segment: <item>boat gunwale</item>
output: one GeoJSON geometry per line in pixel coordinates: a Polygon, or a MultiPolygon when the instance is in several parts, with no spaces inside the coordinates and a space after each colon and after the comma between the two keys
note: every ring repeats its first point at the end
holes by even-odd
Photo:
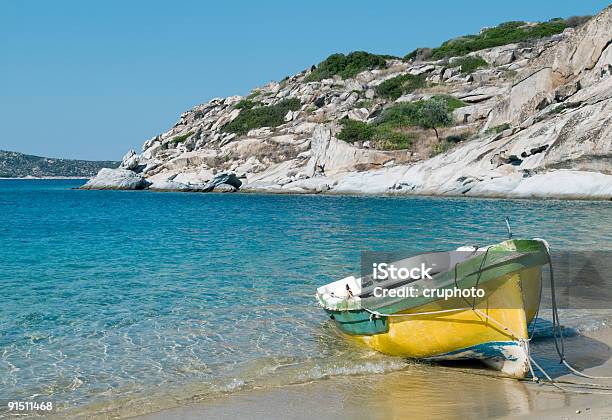
{"type": "MultiPolygon", "coordinates": [[[[540,240],[518,239],[512,239],[490,246],[488,252],[470,258],[457,265],[457,279],[453,270],[437,274],[430,282],[436,281],[442,283],[436,287],[428,287],[432,289],[446,289],[452,287],[470,288],[478,284],[485,284],[500,277],[513,274],[532,267],[546,265],[545,245],[540,240]],[[492,254],[501,255],[512,253],[512,257],[501,258],[480,268],[481,260],[492,254]],[[527,249],[501,249],[511,244],[516,245],[537,244],[537,247],[527,247],[527,249]],[[476,270],[470,269],[469,273],[465,273],[468,263],[480,267],[476,270]],[[513,268],[499,272],[502,267],[513,268]],[[460,273],[463,269],[464,273],[460,273]]],[[[340,323],[336,316],[349,313],[353,315],[362,314],[359,318],[363,321],[369,320],[373,311],[395,314],[443,300],[443,298],[427,297],[398,297],[394,298],[370,297],[351,301],[359,307],[347,307],[346,309],[332,308],[325,306],[320,296],[316,295],[320,305],[340,323]],[[366,307],[365,303],[370,303],[366,307]]],[[[416,280],[411,287],[425,281],[416,280]]],[[[350,300],[343,300],[348,304],[350,300]]],[[[405,284],[396,288],[407,286],[405,284]]],[[[353,319],[351,323],[358,321],[353,319]]]]}

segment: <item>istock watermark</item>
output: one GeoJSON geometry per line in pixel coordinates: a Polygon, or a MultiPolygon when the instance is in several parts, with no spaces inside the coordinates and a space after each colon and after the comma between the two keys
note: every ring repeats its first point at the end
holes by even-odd
{"type": "MultiPolygon", "coordinates": [[[[434,300],[462,298],[472,304],[491,299],[501,287],[505,287],[503,294],[508,295],[513,289],[504,280],[513,279],[522,295],[541,300],[541,308],[551,308],[552,291],[555,291],[557,307],[561,309],[612,309],[612,251],[587,251],[551,250],[552,271],[547,259],[539,255],[530,258],[527,251],[519,255],[514,251],[489,253],[483,248],[463,247],[454,251],[424,251],[420,252],[400,251],[385,252],[375,251],[363,251],[361,255],[361,269],[360,290],[354,294],[364,298],[429,298],[434,300]]],[[[522,299],[495,299],[490,303],[505,308],[517,308],[524,304],[522,299]]]]}
{"type": "Polygon", "coordinates": [[[373,263],[372,276],[374,280],[410,280],[428,279],[432,279],[430,273],[434,267],[426,267],[425,263],[421,263],[420,266],[414,267],[410,267],[402,266],[398,267],[393,264],[383,263],[373,263]]]}
{"type": "Polygon", "coordinates": [[[422,297],[449,300],[447,299],[462,298],[470,299],[477,298],[485,298],[486,292],[484,289],[475,287],[467,288],[460,288],[456,287],[443,289],[431,288],[426,288],[420,289],[415,287],[387,288],[376,286],[373,290],[373,297],[407,298],[405,297],[415,298],[422,297]]]}

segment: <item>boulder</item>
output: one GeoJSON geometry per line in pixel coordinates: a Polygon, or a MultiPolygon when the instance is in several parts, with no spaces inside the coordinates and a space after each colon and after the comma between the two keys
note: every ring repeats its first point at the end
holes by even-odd
{"type": "Polygon", "coordinates": [[[192,190],[191,186],[172,180],[165,179],[167,180],[157,180],[152,183],[149,187],[150,190],[165,191],[188,191],[192,190]]]}
{"type": "Polygon", "coordinates": [[[493,64],[497,66],[510,64],[510,63],[514,61],[515,57],[514,50],[510,49],[510,50],[501,51],[494,60],[493,64]]]}
{"type": "Polygon", "coordinates": [[[555,98],[558,102],[562,102],[570,97],[580,90],[580,81],[571,82],[564,85],[558,88],[555,92],[555,98]]]}
{"type": "Polygon", "coordinates": [[[369,113],[368,109],[364,108],[357,108],[350,110],[348,113],[348,118],[352,120],[362,121],[366,121],[368,118],[370,113],[369,113]]]}
{"type": "Polygon", "coordinates": [[[237,190],[239,189],[232,185],[224,183],[223,183],[216,185],[213,190],[215,192],[234,192],[239,191],[237,190]]]}
{"type": "Polygon", "coordinates": [[[118,168],[119,169],[102,168],[96,176],[88,181],[81,189],[103,190],[104,189],[131,190],[138,190],[147,188],[151,183],[143,178],[141,175],[129,170],[118,168]]]}
{"type": "Polygon", "coordinates": [[[204,186],[204,191],[212,191],[218,186],[222,184],[226,184],[234,187],[238,190],[243,183],[238,178],[235,173],[231,172],[224,172],[218,174],[209,182],[204,186]]]}
{"type": "Polygon", "coordinates": [[[445,69],[442,75],[442,78],[445,79],[445,80],[458,75],[460,74],[460,68],[458,67],[452,67],[454,68],[449,68],[445,69]]]}
{"type": "Polygon", "coordinates": [[[120,164],[120,168],[129,170],[133,170],[134,169],[138,166],[139,162],[139,157],[132,148],[124,155],[122,159],[122,163],[120,164]]]}

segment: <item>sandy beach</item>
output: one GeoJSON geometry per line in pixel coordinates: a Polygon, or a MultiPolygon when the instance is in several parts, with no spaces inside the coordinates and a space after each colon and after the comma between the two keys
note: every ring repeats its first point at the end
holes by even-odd
{"type": "MultiPolygon", "coordinates": [[[[315,417],[323,419],[365,418],[372,419],[416,418],[497,418],[612,419],[612,395],[600,395],[595,393],[612,393],[612,390],[598,390],[591,394],[564,392],[549,385],[504,378],[477,365],[432,366],[415,364],[404,370],[380,375],[331,377],[324,380],[272,389],[240,392],[207,402],[176,408],[140,417],[145,420],[214,418],[219,419],[247,418],[252,419],[279,419],[284,418],[307,419],[315,417]]],[[[612,342],[612,333],[607,329],[567,339],[568,357],[572,364],[589,375],[612,376],[612,365],[609,346],[612,342]]],[[[595,382],[612,386],[612,380],[593,380],[565,374],[553,377],[558,381],[567,381],[579,383],[595,382]]],[[[537,361],[542,352],[548,357],[552,357],[553,342],[549,340],[535,346],[534,355],[537,361]]],[[[561,384],[568,389],[581,392],[587,388],[561,384]]]]}

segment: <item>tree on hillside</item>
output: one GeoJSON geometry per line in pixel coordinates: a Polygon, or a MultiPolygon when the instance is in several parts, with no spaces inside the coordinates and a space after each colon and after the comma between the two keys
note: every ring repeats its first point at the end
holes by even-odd
{"type": "Polygon", "coordinates": [[[439,142],[439,135],[437,127],[450,126],[452,123],[452,118],[449,112],[447,103],[443,99],[437,98],[431,98],[430,100],[424,101],[418,112],[418,123],[422,128],[429,129],[433,129],[439,142]]]}

